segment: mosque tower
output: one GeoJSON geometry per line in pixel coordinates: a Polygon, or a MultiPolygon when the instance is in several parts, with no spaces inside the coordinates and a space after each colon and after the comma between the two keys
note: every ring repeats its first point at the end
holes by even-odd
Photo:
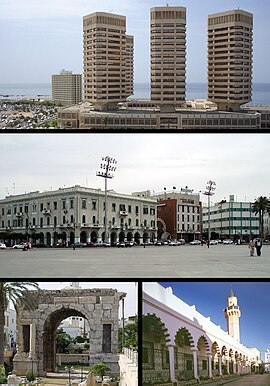
{"type": "Polygon", "coordinates": [[[228,334],[234,338],[235,340],[240,341],[239,319],[241,315],[240,308],[237,303],[237,297],[235,297],[232,289],[231,287],[230,294],[230,295],[227,300],[227,308],[224,310],[225,316],[227,320],[227,328],[228,334]]]}

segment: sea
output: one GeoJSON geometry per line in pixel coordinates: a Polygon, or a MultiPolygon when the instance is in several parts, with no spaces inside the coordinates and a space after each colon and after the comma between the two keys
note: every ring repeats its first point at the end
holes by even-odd
{"type": "MultiPolygon", "coordinates": [[[[30,98],[51,99],[51,83],[40,83],[38,84],[0,84],[0,99],[13,99],[30,98]]],[[[252,102],[248,105],[270,105],[270,83],[253,83],[253,93],[252,102]]],[[[207,83],[187,83],[186,92],[186,99],[207,99],[207,83]]],[[[150,85],[147,83],[135,83],[134,88],[134,98],[150,98],[150,85]]]]}

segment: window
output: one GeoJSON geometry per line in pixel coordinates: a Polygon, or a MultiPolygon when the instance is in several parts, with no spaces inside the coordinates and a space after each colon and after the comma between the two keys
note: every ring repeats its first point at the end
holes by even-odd
{"type": "Polygon", "coordinates": [[[70,222],[73,223],[74,223],[74,216],[72,215],[71,214],[71,218],[70,222]]]}
{"type": "Polygon", "coordinates": [[[66,220],[65,215],[63,217],[63,224],[65,224],[66,220]]]}
{"type": "Polygon", "coordinates": [[[36,219],[34,218],[32,218],[32,223],[34,227],[36,224],[36,219]]]}
{"type": "Polygon", "coordinates": [[[115,225],[115,217],[113,217],[112,220],[112,225],[115,225]]]}
{"type": "Polygon", "coordinates": [[[202,368],[203,370],[207,370],[207,361],[206,360],[202,360],[202,368]]]}
{"type": "Polygon", "coordinates": [[[140,226],[139,225],[139,221],[140,220],[136,219],[136,227],[140,226]]]}
{"type": "Polygon", "coordinates": [[[102,347],[102,351],[105,353],[110,353],[111,351],[111,324],[104,324],[103,327],[103,332],[102,347]]]}
{"type": "Polygon", "coordinates": [[[15,205],[13,213],[16,214],[17,212],[17,207],[15,205]]]}
{"type": "Polygon", "coordinates": [[[54,216],[54,226],[58,225],[57,224],[57,218],[58,217],[54,216]]]}
{"type": "Polygon", "coordinates": [[[114,203],[112,203],[112,212],[115,212],[116,210],[116,204],[114,203]]]}
{"type": "Polygon", "coordinates": [[[143,210],[143,214],[148,214],[148,207],[145,207],[144,205],[143,210]]]}
{"type": "Polygon", "coordinates": [[[57,202],[52,203],[54,204],[54,210],[57,210],[57,202]]]}
{"type": "Polygon", "coordinates": [[[86,204],[87,200],[84,198],[82,198],[82,209],[86,209],[86,204]]]}
{"type": "Polygon", "coordinates": [[[86,216],[84,214],[82,217],[82,223],[85,223],[86,221],[86,216]]]}
{"type": "Polygon", "coordinates": [[[92,219],[94,225],[96,222],[96,216],[95,217],[94,215],[92,219]]]}
{"type": "Polygon", "coordinates": [[[41,203],[40,206],[40,211],[43,211],[44,207],[43,203],[41,203]]]}
{"type": "Polygon", "coordinates": [[[119,211],[125,211],[125,204],[120,204],[119,207],[119,211]]]}
{"type": "Polygon", "coordinates": [[[66,209],[66,200],[62,200],[62,209],[66,209]]]}
{"type": "Polygon", "coordinates": [[[50,217],[48,215],[47,220],[47,225],[50,225],[50,217]]]}
{"type": "Polygon", "coordinates": [[[150,211],[150,215],[155,215],[155,208],[152,208],[151,206],[150,211]]]}
{"type": "Polygon", "coordinates": [[[70,199],[70,208],[73,209],[74,207],[74,200],[72,199],[70,199]]]}
{"type": "Polygon", "coordinates": [[[42,229],[43,225],[43,218],[41,216],[40,221],[40,226],[42,229]]]}
{"type": "Polygon", "coordinates": [[[139,213],[139,206],[136,206],[135,211],[136,215],[140,214],[139,213]]]}
{"type": "Polygon", "coordinates": [[[28,213],[28,205],[25,205],[24,210],[25,213],[28,213]]]}
{"type": "Polygon", "coordinates": [[[96,200],[92,200],[92,210],[96,210],[97,209],[96,206],[96,200]]]}
{"type": "Polygon", "coordinates": [[[32,212],[34,212],[35,214],[36,210],[36,204],[33,204],[32,208],[32,212]]]}
{"type": "Polygon", "coordinates": [[[2,208],[2,215],[4,215],[4,208],[2,208]]]}

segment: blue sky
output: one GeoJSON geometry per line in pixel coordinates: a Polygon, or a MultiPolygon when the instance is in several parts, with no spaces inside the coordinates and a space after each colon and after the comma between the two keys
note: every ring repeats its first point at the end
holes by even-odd
{"type": "MultiPolygon", "coordinates": [[[[83,62],[82,37],[82,19],[84,15],[97,11],[104,11],[127,15],[127,33],[135,35],[135,82],[148,82],[150,70],[149,57],[149,9],[154,6],[165,6],[166,2],[158,0],[145,1],[141,0],[114,0],[113,2],[106,0],[95,1],[91,0],[23,0],[0,0],[0,40],[1,50],[0,73],[0,83],[51,83],[51,74],[57,73],[63,68],[82,73],[83,62]]],[[[270,83],[270,73],[267,68],[270,58],[269,46],[270,28],[269,18],[270,14],[270,2],[266,0],[229,0],[223,1],[209,0],[205,1],[197,0],[184,0],[180,1],[170,0],[169,5],[173,6],[178,5],[187,7],[187,82],[206,82],[207,72],[207,38],[206,23],[208,14],[239,8],[254,13],[254,82],[270,83]]]]}
{"type": "Polygon", "coordinates": [[[241,310],[240,325],[240,339],[241,343],[248,347],[257,347],[261,352],[261,357],[264,361],[264,353],[270,346],[270,334],[269,330],[270,310],[270,282],[159,282],[165,287],[172,286],[174,294],[190,305],[195,305],[197,310],[206,317],[210,316],[212,321],[216,324],[221,326],[224,331],[227,331],[227,326],[223,311],[226,307],[227,302],[230,292],[230,288],[232,287],[234,294],[238,299],[238,304],[241,310]]]}

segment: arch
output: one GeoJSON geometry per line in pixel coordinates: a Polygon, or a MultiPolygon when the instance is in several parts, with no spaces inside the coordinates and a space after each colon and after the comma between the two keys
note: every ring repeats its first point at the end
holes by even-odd
{"type": "Polygon", "coordinates": [[[189,331],[186,327],[181,327],[183,328],[178,329],[175,335],[174,343],[176,344],[175,351],[175,378],[179,381],[185,381],[193,379],[194,375],[194,365],[193,350],[195,346],[193,337],[189,331]]]}
{"type": "Polygon", "coordinates": [[[96,243],[97,241],[97,232],[96,231],[92,231],[90,235],[90,240],[92,243],[96,243]]]}
{"type": "Polygon", "coordinates": [[[229,354],[226,346],[224,344],[221,350],[221,354],[222,358],[221,356],[222,364],[222,374],[224,375],[228,374],[228,368],[229,354]]]}
{"type": "Polygon", "coordinates": [[[151,332],[152,334],[159,333],[163,334],[164,336],[165,342],[170,342],[168,330],[163,321],[155,314],[147,314],[142,316],[142,319],[143,333],[146,334],[151,332]]]}
{"type": "Polygon", "coordinates": [[[83,243],[87,243],[87,235],[86,231],[82,231],[80,234],[80,242],[83,243]]]}
{"type": "Polygon", "coordinates": [[[112,231],[111,234],[111,245],[115,245],[117,241],[117,233],[114,231],[112,231]]]}
{"type": "Polygon", "coordinates": [[[70,231],[69,240],[69,244],[71,245],[75,243],[75,235],[73,231],[71,233],[70,231]]]}
{"type": "Polygon", "coordinates": [[[136,232],[134,236],[134,240],[137,245],[141,244],[140,243],[140,233],[138,232],[136,232]]]}
{"type": "Polygon", "coordinates": [[[56,331],[62,321],[67,318],[71,316],[78,316],[84,318],[88,320],[91,318],[85,315],[82,311],[78,311],[75,307],[70,308],[62,307],[62,308],[51,313],[46,319],[43,328],[43,370],[47,372],[55,372],[56,362],[56,331]]]}
{"type": "Polygon", "coordinates": [[[221,355],[220,349],[216,341],[212,343],[212,375],[214,376],[218,376],[219,374],[219,359],[220,353],[221,355]]]}
{"type": "Polygon", "coordinates": [[[204,335],[201,335],[198,340],[197,343],[197,347],[198,351],[197,355],[198,371],[198,376],[202,379],[207,379],[209,376],[209,366],[208,355],[211,351],[209,343],[207,339],[204,335]]]}
{"type": "Polygon", "coordinates": [[[121,231],[119,234],[119,242],[123,242],[125,239],[125,235],[124,231],[121,231]]]}
{"type": "Polygon", "coordinates": [[[152,232],[150,235],[150,241],[153,242],[154,242],[156,238],[155,233],[152,232]]]}
{"type": "Polygon", "coordinates": [[[143,237],[143,243],[147,243],[148,241],[148,239],[149,237],[147,232],[144,232],[143,237]]]}
{"type": "Polygon", "coordinates": [[[49,246],[51,245],[51,233],[50,232],[46,232],[46,245],[49,246]]]}
{"type": "Polygon", "coordinates": [[[128,232],[127,235],[127,241],[132,241],[133,236],[132,232],[128,232]]]}

